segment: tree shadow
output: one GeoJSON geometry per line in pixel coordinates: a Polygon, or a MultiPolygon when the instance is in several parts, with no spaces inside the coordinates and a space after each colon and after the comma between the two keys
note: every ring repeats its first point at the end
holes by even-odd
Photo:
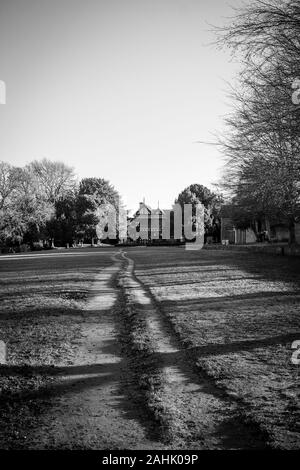
{"type": "Polygon", "coordinates": [[[257,339],[237,341],[233,341],[226,343],[219,343],[221,344],[214,343],[206,344],[202,346],[185,346],[179,352],[157,353],[160,356],[164,356],[164,362],[170,366],[178,363],[179,356],[181,351],[185,351],[197,357],[201,357],[214,356],[239,352],[244,351],[250,351],[254,349],[262,348],[277,345],[283,345],[290,344],[297,339],[299,339],[300,331],[298,332],[290,333],[257,339]]]}
{"type": "Polygon", "coordinates": [[[141,277],[149,271],[156,271],[159,275],[170,274],[178,274],[176,270],[185,267],[184,272],[193,272],[201,274],[230,270],[234,270],[238,269],[251,275],[258,275],[260,279],[264,279],[274,281],[283,281],[295,283],[300,287],[300,266],[299,259],[291,257],[284,257],[266,253],[256,253],[216,250],[200,250],[198,251],[177,253],[177,256],[169,255],[153,264],[153,261],[145,256],[132,256],[137,262],[137,270],[141,269],[141,277]],[[216,266],[220,263],[220,267],[216,266]]]}
{"type": "MultiPolygon", "coordinates": [[[[2,397],[2,403],[9,403],[33,406],[38,402],[43,406],[37,406],[36,414],[41,415],[45,409],[42,401],[47,400],[55,407],[55,399],[70,394],[82,393],[89,389],[103,387],[111,383],[116,383],[115,399],[112,406],[122,410],[123,415],[127,420],[138,419],[144,427],[149,438],[159,440],[158,430],[147,421],[149,415],[136,407],[141,404],[137,398],[138,392],[134,392],[132,382],[128,384],[120,377],[125,374],[128,381],[126,360],[122,359],[118,362],[111,362],[108,357],[108,362],[103,363],[63,366],[55,366],[43,365],[32,366],[26,365],[22,366],[0,365],[0,374],[4,377],[15,377],[20,376],[25,379],[33,376],[42,375],[54,381],[41,386],[36,390],[26,389],[2,397]],[[131,402],[135,396],[136,402],[131,402]]],[[[173,352],[153,353],[154,360],[161,368],[170,367],[179,367],[189,381],[189,372],[186,368],[186,361],[183,357],[183,353],[191,355],[204,357],[232,353],[239,351],[247,351],[257,348],[278,344],[285,344],[297,338],[297,334],[287,334],[263,338],[259,340],[248,340],[231,342],[227,344],[212,344],[196,347],[186,347],[179,351],[173,352]]],[[[219,430],[226,448],[239,448],[239,443],[238,435],[244,425],[238,416],[233,415],[224,421],[219,430]],[[240,431],[236,431],[237,425],[240,431]]],[[[228,399],[225,392],[217,388],[213,379],[208,378],[203,371],[204,381],[198,372],[199,390],[203,393],[216,396],[223,399],[228,399]]],[[[109,339],[101,348],[102,352],[108,355],[116,353],[115,342],[109,339]]],[[[256,429],[251,438],[254,442],[253,446],[257,448],[258,439],[255,437],[256,429]]],[[[244,434],[250,430],[243,429],[244,434]]]]}
{"type": "MultiPolygon", "coordinates": [[[[56,411],[61,401],[65,402],[70,397],[82,394],[88,398],[90,391],[92,395],[99,390],[99,402],[103,397],[100,390],[109,387],[110,407],[121,411],[121,416],[130,421],[134,420],[142,425],[146,438],[159,442],[160,436],[156,424],[150,419],[150,414],[143,407],[143,400],[140,389],[129,368],[126,358],[116,357],[119,351],[115,340],[109,338],[98,345],[97,342],[86,346],[92,348],[94,355],[99,351],[104,355],[104,362],[95,363],[55,366],[57,365],[0,365],[0,376],[4,378],[12,378],[14,385],[18,379],[22,385],[27,384],[18,390],[11,390],[6,393],[2,392],[0,409],[10,408],[15,416],[19,416],[18,408],[21,414],[24,407],[28,408],[30,416],[34,417],[35,429],[41,425],[44,413],[51,414],[53,409],[53,419],[57,418],[56,411]],[[37,386],[32,388],[32,379],[37,379],[37,386]]],[[[100,320],[104,320],[105,314],[111,316],[110,310],[101,313],[100,320]]],[[[26,424],[31,427],[30,420],[26,424]]],[[[101,416],[99,423],[101,427],[101,416]]],[[[104,395],[106,400],[108,395],[104,395]]]]}
{"type": "Polygon", "coordinates": [[[246,306],[245,302],[249,302],[250,305],[254,305],[253,302],[259,302],[270,299],[276,302],[290,303],[294,298],[298,299],[300,296],[300,291],[292,291],[288,292],[276,291],[267,292],[264,291],[260,292],[243,294],[234,294],[206,297],[200,296],[189,299],[169,299],[160,301],[162,308],[167,307],[178,307],[178,309],[185,306],[187,307],[200,306],[202,313],[204,307],[209,307],[219,304],[226,306],[227,303],[233,303],[233,305],[237,303],[242,303],[246,306]]]}

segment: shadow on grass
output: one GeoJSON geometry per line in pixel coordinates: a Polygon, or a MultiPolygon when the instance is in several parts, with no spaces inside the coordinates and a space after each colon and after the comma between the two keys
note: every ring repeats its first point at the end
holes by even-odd
{"type": "Polygon", "coordinates": [[[171,307],[176,307],[179,311],[181,307],[197,305],[202,312],[203,307],[210,307],[210,305],[220,304],[225,306],[228,303],[242,303],[246,307],[248,302],[251,307],[257,302],[262,302],[265,300],[273,300],[274,303],[280,302],[289,303],[292,301],[298,302],[300,297],[300,291],[289,291],[285,292],[279,291],[258,291],[258,292],[242,294],[234,294],[206,297],[200,296],[188,299],[180,300],[180,298],[164,300],[160,302],[164,309],[164,306],[171,307]]]}
{"type": "MultiPolygon", "coordinates": [[[[84,392],[90,389],[96,389],[115,383],[116,387],[115,395],[116,399],[111,406],[121,409],[127,419],[138,419],[145,426],[148,437],[155,440],[159,438],[153,426],[146,426],[146,415],[136,410],[136,405],[128,400],[128,389],[121,387],[121,373],[126,371],[127,365],[123,359],[118,362],[110,362],[108,356],[108,362],[103,363],[63,366],[64,367],[46,365],[36,366],[9,366],[0,366],[0,374],[4,377],[21,377],[25,380],[34,376],[43,376],[54,381],[41,386],[36,390],[27,389],[2,396],[2,407],[12,402],[14,406],[23,406],[27,404],[33,408],[38,401],[42,405],[44,400],[48,400],[53,407],[58,402],[53,399],[84,392]]],[[[247,340],[218,345],[214,344],[199,347],[187,348],[188,353],[201,357],[228,353],[290,342],[296,338],[296,334],[285,334],[259,340],[247,340]]],[[[232,426],[240,422],[236,417],[229,418],[223,421],[223,427],[219,431],[223,437],[224,443],[228,448],[239,443],[239,428],[233,433],[232,426]]],[[[185,365],[182,361],[182,351],[177,352],[153,353],[153,359],[163,367],[185,365]]],[[[212,394],[225,397],[225,393],[215,387],[213,380],[198,383],[202,393],[212,394]]],[[[101,347],[101,351],[107,355],[116,353],[115,342],[110,340],[101,347]]],[[[43,413],[43,406],[37,406],[38,412],[34,411],[35,415],[43,413]]],[[[128,384],[131,392],[132,399],[132,384],[128,384]]],[[[99,399],[101,399],[101,393],[99,389],[99,399]]]]}
{"type": "MultiPolygon", "coordinates": [[[[144,430],[146,437],[154,441],[159,441],[160,436],[154,422],[149,421],[149,414],[141,405],[140,390],[130,371],[126,359],[120,357],[120,349],[114,338],[98,342],[96,336],[91,344],[85,343],[88,351],[92,352],[91,360],[98,352],[103,354],[103,362],[99,363],[76,364],[76,355],[74,359],[75,364],[65,366],[47,365],[0,365],[0,377],[10,380],[12,385],[10,390],[1,394],[0,414],[10,413],[9,420],[13,421],[23,414],[24,406],[27,410],[24,422],[20,425],[21,433],[29,432],[27,428],[31,428],[31,416],[34,421],[35,430],[43,421],[43,415],[53,413],[53,420],[60,417],[55,413],[61,402],[66,413],[72,413],[72,398],[77,403],[76,395],[78,395],[79,404],[83,397],[86,404],[91,400],[91,413],[93,413],[93,400],[98,397],[99,402],[109,399],[109,406],[121,411],[121,416],[130,421],[134,420],[140,423],[144,430]],[[12,388],[19,384],[18,389],[12,388]],[[108,387],[108,392],[103,391],[108,387]]],[[[81,316],[92,323],[96,320],[99,326],[105,326],[106,322],[111,320],[111,311],[72,311],[71,315],[81,316]]],[[[41,316],[48,316],[45,310],[41,316]]],[[[14,437],[11,446],[15,445],[14,437]]],[[[75,348],[76,354],[76,343],[72,343],[75,348]]],[[[79,356],[78,362],[82,361],[79,356]]],[[[55,327],[55,320],[52,326],[55,327]]]]}
{"type": "MultiPolygon", "coordinates": [[[[204,346],[195,346],[182,348],[187,352],[200,357],[214,356],[239,352],[244,351],[250,351],[254,349],[278,345],[282,345],[291,344],[295,340],[300,338],[300,329],[299,332],[292,333],[258,339],[238,341],[234,341],[226,343],[216,344],[217,343],[207,344],[204,346]]],[[[170,366],[176,365],[180,351],[173,353],[164,353],[165,359],[165,363],[170,366]]]]}
{"type": "MultiPolygon", "coordinates": [[[[120,369],[126,368],[126,364],[122,361],[118,363],[92,364],[88,365],[63,367],[39,366],[34,367],[26,366],[0,366],[0,375],[11,377],[19,376],[25,380],[31,377],[42,375],[46,378],[46,383],[35,390],[27,389],[13,393],[2,395],[0,409],[10,408],[14,410],[18,407],[21,411],[24,406],[29,406],[30,414],[36,418],[43,416],[45,412],[50,413],[53,419],[59,418],[55,411],[60,405],[60,401],[63,400],[65,410],[69,403],[64,400],[70,400],[70,407],[65,411],[72,414],[72,395],[85,394],[85,403],[89,398],[89,389],[94,393],[99,393],[99,402],[103,399],[101,388],[112,386],[109,393],[110,401],[109,406],[121,411],[122,417],[130,421],[134,420],[140,422],[148,439],[159,441],[160,437],[155,424],[148,421],[149,416],[146,410],[140,408],[139,391],[136,390],[137,386],[133,383],[126,383],[129,377],[128,373],[124,374],[120,369]],[[120,376],[126,375],[126,381],[120,376]]],[[[97,413],[97,403],[90,411],[97,413]]],[[[38,418],[35,426],[39,426],[40,422],[38,418]]]]}
{"type": "Polygon", "coordinates": [[[153,275],[165,275],[169,274],[174,276],[186,273],[193,272],[203,275],[205,280],[205,274],[209,275],[215,272],[230,271],[238,269],[248,274],[251,279],[254,275],[254,279],[265,280],[291,283],[300,287],[300,266],[299,259],[288,257],[281,257],[274,255],[261,253],[235,252],[226,252],[219,250],[206,252],[202,250],[191,253],[183,251],[172,256],[160,257],[155,265],[152,258],[141,255],[131,257],[137,261],[137,270],[141,269],[141,273],[140,278],[149,271],[154,271],[153,275]]]}

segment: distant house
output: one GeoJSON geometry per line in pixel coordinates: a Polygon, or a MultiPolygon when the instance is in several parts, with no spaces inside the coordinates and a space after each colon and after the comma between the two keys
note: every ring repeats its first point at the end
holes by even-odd
{"type": "MultiPolygon", "coordinates": [[[[275,219],[271,220],[265,217],[258,220],[253,220],[253,228],[242,229],[236,228],[232,219],[234,206],[229,204],[227,205],[223,205],[220,212],[221,224],[221,240],[223,241],[227,240],[230,244],[247,244],[254,243],[258,241],[262,241],[266,237],[268,240],[278,242],[285,242],[289,240],[289,228],[286,220],[275,219]],[[262,237],[264,233],[266,235],[262,237]]],[[[300,223],[295,224],[296,242],[300,244],[300,223]]]]}
{"type": "MultiPolygon", "coordinates": [[[[175,241],[170,229],[170,232],[167,237],[164,229],[169,226],[171,211],[169,210],[164,210],[159,208],[153,209],[143,201],[139,203],[139,208],[129,220],[130,225],[134,228],[136,227],[136,241],[141,244],[148,243],[155,243],[163,240],[166,241],[175,241]]],[[[129,235],[129,241],[134,239],[129,235]]]]}
{"type": "MultiPolygon", "coordinates": [[[[153,209],[144,201],[139,203],[139,208],[132,217],[128,218],[128,223],[131,225],[132,229],[128,231],[128,241],[135,241],[141,244],[165,244],[184,243],[186,234],[184,227],[180,221],[178,225],[178,214],[174,205],[172,209],[163,209],[159,208],[153,209]],[[130,236],[130,232],[134,232],[134,237],[130,236]],[[175,225],[175,219],[177,222],[175,225]]],[[[220,238],[220,222],[219,218],[212,218],[213,223],[209,231],[204,235],[205,243],[212,243],[219,242],[220,238]]],[[[189,230],[190,229],[195,232],[195,226],[192,222],[191,227],[187,230],[189,238],[189,230]]]]}
{"type": "Polygon", "coordinates": [[[137,239],[140,241],[146,241],[150,240],[151,236],[151,221],[150,221],[152,209],[143,202],[139,202],[139,209],[135,212],[133,216],[130,220],[132,227],[136,227],[136,231],[138,232],[137,239]]]}
{"type": "Polygon", "coordinates": [[[236,228],[232,219],[233,207],[232,205],[223,205],[220,210],[221,228],[221,240],[222,242],[226,241],[231,244],[244,244],[253,243],[257,241],[256,235],[253,229],[251,228],[244,229],[240,229],[236,228]]]}

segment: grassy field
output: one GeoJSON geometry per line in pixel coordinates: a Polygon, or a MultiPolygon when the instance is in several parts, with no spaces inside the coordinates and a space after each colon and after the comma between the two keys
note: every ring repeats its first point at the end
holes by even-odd
{"type": "Polygon", "coordinates": [[[161,314],[167,318],[179,338],[183,348],[187,350],[199,373],[205,373],[232,399],[238,401],[245,417],[258,424],[272,446],[282,448],[300,448],[299,410],[299,384],[298,377],[299,367],[291,363],[291,343],[300,338],[299,300],[300,296],[300,269],[299,260],[267,255],[225,251],[187,251],[181,248],[133,249],[127,250],[129,257],[134,260],[137,279],[143,283],[152,295],[161,314]]]}
{"type": "Polygon", "coordinates": [[[54,380],[54,365],[66,366],[72,363],[81,325],[86,320],[82,308],[85,303],[88,291],[94,279],[95,271],[112,264],[110,249],[77,252],[32,254],[4,257],[0,258],[0,339],[7,344],[7,366],[0,366],[0,380],[1,400],[0,437],[1,447],[12,446],[16,448],[26,445],[26,433],[19,431],[33,427],[40,412],[44,414],[48,402],[42,400],[44,392],[54,380]],[[41,400],[34,400],[38,394],[41,400]]]}
{"type": "Polygon", "coordinates": [[[0,339],[7,344],[7,365],[0,366],[0,448],[27,448],[36,443],[36,431],[40,430],[46,443],[51,432],[55,437],[52,446],[118,448],[123,445],[133,448],[165,448],[166,443],[174,448],[240,448],[247,444],[247,438],[253,436],[252,447],[263,445],[267,443],[276,448],[299,449],[299,366],[291,364],[292,342],[300,339],[299,301],[300,297],[300,267],[297,259],[239,252],[206,250],[190,251],[177,247],[146,248],[125,248],[127,259],[119,254],[111,258],[116,249],[106,248],[4,256],[0,258],[0,339]],[[233,409],[236,431],[219,426],[233,409]],[[51,421],[59,423],[64,415],[65,425],[56,424],[48,431],[51,421]],[[113,270],[120,283],[108,281],[113,270]],[[128,272],[130,260],[134,260],[133,271],[128,272]],[[72,443],[66,433],[70,427],[72,443]],[[110,301],[115,297],[119,299],[115,305],[110,301]],[[178,375],[175,367],[186,373],[178,375]],[[205,439],[205,431],[212,433],[205,439]],[[239,428],[244,435],[239,439],[239,428]]]}

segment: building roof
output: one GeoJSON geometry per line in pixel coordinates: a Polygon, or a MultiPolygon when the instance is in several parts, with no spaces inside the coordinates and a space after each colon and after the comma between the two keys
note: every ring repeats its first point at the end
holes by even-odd
{"type": "Polygon", "coordinates": [[[146,215],[155,214],[162,215],[166,212],[165,211],[159,208],[153,209],[148,205],[144,202],[140,202],[140,206],[138,210],[134,213],[133,218],[134,218],[140,215],[141,214],[148,214],[146,215]]]}

